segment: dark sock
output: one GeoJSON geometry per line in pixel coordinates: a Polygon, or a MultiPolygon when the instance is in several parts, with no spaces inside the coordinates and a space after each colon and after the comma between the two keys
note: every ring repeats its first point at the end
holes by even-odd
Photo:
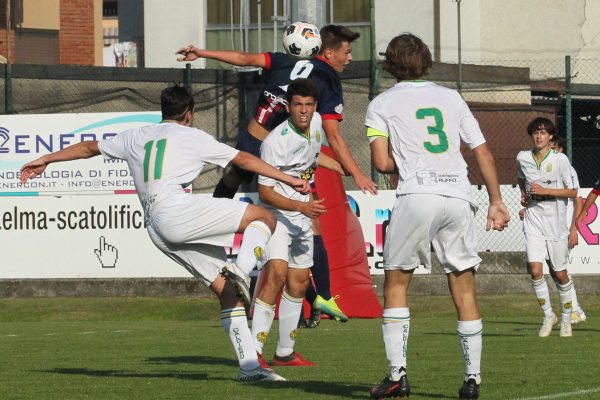
{"type": "MultiPolygon", "coordinates": [[[[311,306],[312,309],[312,305],[316,298],[317,294],[317,293],[311,280],[310,279],[305,293],[305,297],[307,301],[311,306]]],[[[311,273],[313,268],[314,267],[311,267],[311,273]]]]}
{"type": "Polygon", "coordinates": [[[313,266],[311,270],[316,289],[317,294],[321,295],[325,300],[329,300],[331,298],[330,287],[330,274],[327,253],[321,235],[314,235],[314,243],[313,266]]]}
{"type": "Polygon", "coordinates": [[[220,179],[214,190],[213,195],[214,198],[226,198],[233,199],[237,191],[237,189],[232,189],[228,187],[225,183],[223,179],[220,179]]]}

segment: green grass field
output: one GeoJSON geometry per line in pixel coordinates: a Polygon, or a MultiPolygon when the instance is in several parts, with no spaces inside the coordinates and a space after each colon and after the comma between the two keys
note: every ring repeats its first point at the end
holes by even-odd
{"type": "MultiPolygon", "coordinates": [[[[215,300],[180,298],[54,299],[0,299],[0,399],[301,399],[327,399],[368,398],[368,388],[383,377],[387,370],[379,320],[350,320],[346,325],[325,320],[315,329],[300,329],[297,349],[320,366],[309,368],[276,368],[289,382],[254,385],[241,384],[236,381],[238,369],[234,354],[218,320],[218,306],[215,300]]],[[[573,338],[559,338],[557,327],[550,338],[537,338],[542,316],[532,295],[480,296],[480,304],[484,320],[484,339],[482,399],[600,399],[600,300],[594,296],[580,296],[588,317],[588,322],[575,326],[573,338]]],[[[462,362],[457,336],[454,310],[448,297],[412,297],[408,373],[413,390],[410,399],[455,399],[462,375],[462,362]]],[[[264,353],[270,357],[274,351],[276,339],[276,323],[264,353]]]]}

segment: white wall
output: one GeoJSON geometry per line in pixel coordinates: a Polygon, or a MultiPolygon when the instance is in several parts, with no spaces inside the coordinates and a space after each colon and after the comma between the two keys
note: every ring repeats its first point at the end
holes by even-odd
{"type": "Polygon", "coordinates": [[[384,52],[390,40],[399,34],[405,32],[410,32],[418,36],[429,46],[433,49],[434,41],[434,27],[433,0],[375,0],[375,16],[376,46],[378,52],[384,52]]]}
{"type": "MultiPolygon", "coordinates": [[[[193,44],[199,47],[205,47],[206,5],[205,0],[178,0],[174,1],[154,0],[145,0],[144,7],[145,66],[151,68],[155,67],[166,68],[172,67],[181,68],[185,65],[176,61],[175,51],[189,44],[193,44]]],[[[194,67],[204,67],[204,60],[198,60],[193,63],[194,67]]]]}
{"type": "MultiPolygon", "coordinates": [[[[566,54],[575,58],[600,59],[600,1],[568,0],[462,0],[460,4],[461,12],[461,32],[462,62],[472,62],[496,60],[562,60],[566,54]]],[[[409,31],[421,37],[433,50],[435,46],[434,39],[434,0],[375,0],[376,14],[376,40],[378,51],[383,51],[390,39],[399,33],[409,31]]],[[[458,58],[457,4],[455,0],[440,0],[440,38],[441,62],[456,62],[458,58]]]]}

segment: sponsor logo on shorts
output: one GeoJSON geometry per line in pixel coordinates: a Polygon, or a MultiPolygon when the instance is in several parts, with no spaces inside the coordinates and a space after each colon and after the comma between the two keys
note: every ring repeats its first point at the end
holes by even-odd
{"type": "Polygon", "coordinates": [[[310,167],[300,173],[300,178],[304,180],[310,180],[313,178],[315,170],[313,167],[310,167]]]}

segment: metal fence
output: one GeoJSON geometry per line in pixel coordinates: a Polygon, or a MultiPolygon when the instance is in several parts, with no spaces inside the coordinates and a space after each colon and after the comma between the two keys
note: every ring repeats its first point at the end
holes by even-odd
{"type": "MultiPolygon", "coordinates": [[[[600,76],[596,74],[600,60],[571,60],[567,57],[563,60],[525,61],[504,61],[462,65],[460,75],[457,65],[435,64],[429,79],[461,91],[479,122],[495,157],[505,200],[511,211],[513,220],[518,221],[520,195],[516,179],[516,156],[518,151],[532,147],[525,127],[536,116],[545,116],[556,121],[559,134],[567,137],[569,155],[578,174],[582,187],[591,187],[599,175],[596,158],[600,150],[600,76]]],[[[0,81],[0,89],[4,93],[7,81],[13,92],[0,100],[0,110],[10,109],[17,114],[35,113],[159,111],[159,90],[174,82],[183,82],[191,88],[196,102],[194,125],[233,145],[238,132],[253,115],[256,99],[264,83],[265,76],[256,71],[236,72],[229,70],[154,69],[124,69],[92,67],[13,65],[10,77],[0,81]]],[[[365,173],[371,172],[370,149],[365,135],[364,120],[369,97],[391,87],[395,82],[379,70],[373,74],[369,62],[354,62],[342,76],[345,103],[341,130],[356,160],[365,173]]],[[[480,243],[482,251],[525,250],[520,224],[514,222],[507,233],[482,233],[480,243]]],[[[206,169],[194,184],[194,190],[211,193],[222,172],[216,166],[206,169]]],[[[473,185],[482,185],[482,180],[469,150],[465,148],[463,153],[470,167],[469,176],[473,185]]],[[[486,209],[487,195],[482,186],[476,186],[476,199],[486,209]]],[[[382,176],[377,178],[381,189],[390,188],[390,182],[382,176]]],[[[347,190],[357,190],[351,178],[344,178],[347,190]]],[[[479,213],[477,218],[484,218],[486,213],[479,213]]],[[[242,190],[253,190],[251,185],[242,190]]]]}

